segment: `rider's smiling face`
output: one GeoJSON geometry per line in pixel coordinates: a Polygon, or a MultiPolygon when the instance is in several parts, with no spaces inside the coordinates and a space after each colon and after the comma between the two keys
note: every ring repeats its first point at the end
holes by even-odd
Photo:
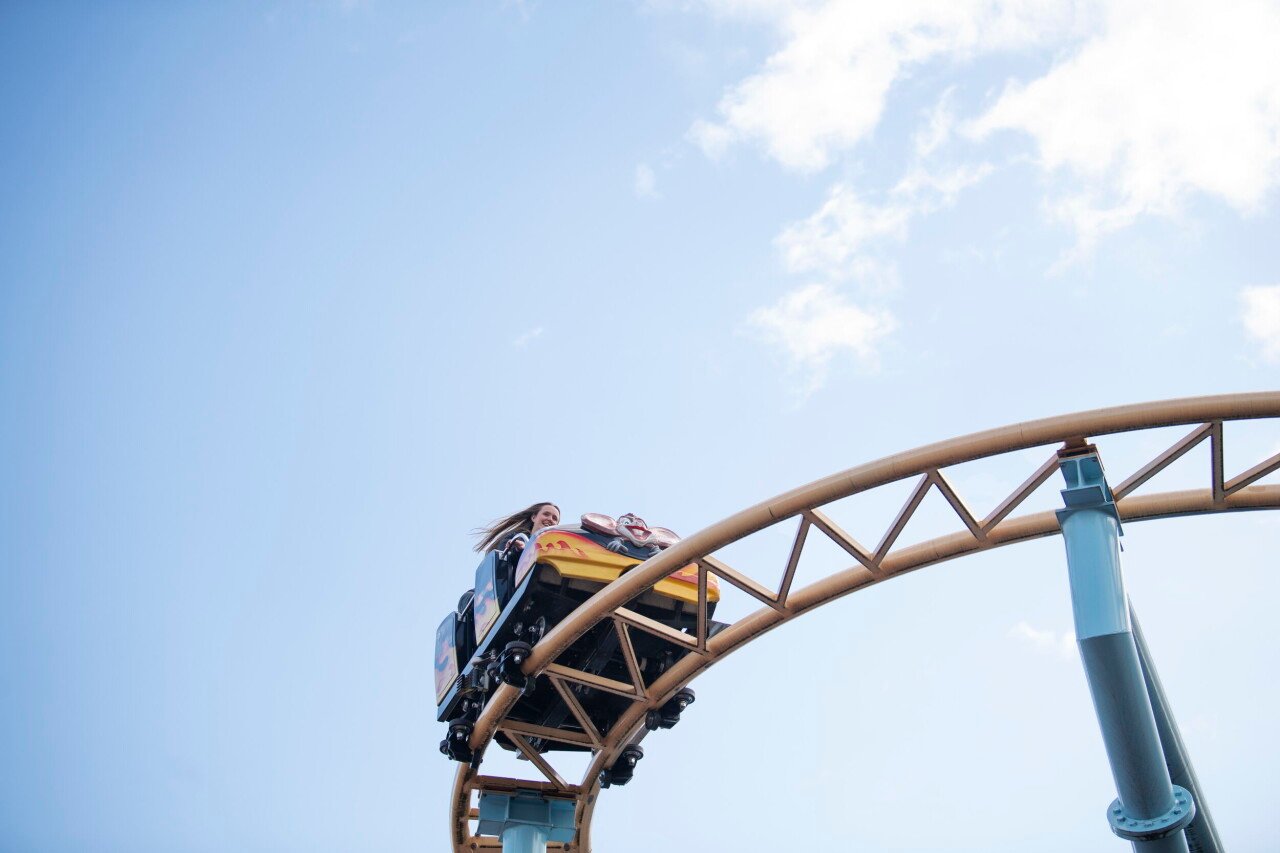
{"type": "Polygon", "coordinates": [[[559,521],[559,512],[558,508],[551,504],[543,504],[532,518],[532,526],[534,533],[545,528],[555,526],[559,521]]]}

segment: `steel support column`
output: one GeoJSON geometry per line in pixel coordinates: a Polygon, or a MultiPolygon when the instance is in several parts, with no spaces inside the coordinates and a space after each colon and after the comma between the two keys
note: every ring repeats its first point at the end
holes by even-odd
{"type": "Polygon", "coordinates": [[[509,826],[501,834],[503,853],[541,853],[545,851],[548,838],[546,830],[542,826],[525,825],[509,826]]]}
{"type": "Polygon", "coordinates": [[[511,794],[484,791],[480,795],[478,833],[501,837],[503,853],[545,853],[548,841],[571,842],[575,834],[574,821],[575,801],[545,797],[535,792],[521,791],[511,794]]]}
{"type": "Polygon", "coordinates": [[[1222,845],[1196,775],[1145,641],[1140,623],[1130,601],[1129,613],[1137,651],[1147,690],[1152,706],[1159,736],[1172,782],[1187,789],[1194,800],[1196,812],[1194,819],[1184,830],[1191,853],[1223,853],[1222,845]]]}
{"type": "Polygon", "coordinates": [[[1114,834],[1132,841],[1140,853],[1189,853],[1183,828],[1194,818],[1195,807],[1189,792],[1171,782],[1133,636],[1119,558],[1120,519],[1097,452],[1090,447],[1061,456],[1060,469],[1067,484],[1062,493],[1065,509],[1058,511],[1067,557],[1076,637],[1118,795],[1106,814],[1114,834]]]}

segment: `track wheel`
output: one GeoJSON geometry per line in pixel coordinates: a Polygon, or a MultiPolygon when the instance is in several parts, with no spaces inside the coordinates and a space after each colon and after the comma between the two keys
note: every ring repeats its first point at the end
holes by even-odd
{"type": "Polygon", "coordinates": [[[528,680],[521,670],[522,665],[529,656],[532,650],[530,644],[519,641],[514,641],[507,644],[498,658],[498,673],[501,681],[521,689],[527,685],[528,680]]]}
{"type": "Polygon", "coordinates": [[[693,689],[684,688],[679,691],[659,709],[647,712],[645,720],[646,727],[651,731],[661,728],[668,729],[672,728],[679,722],[682,712],[695,701],[695,695],[693,689]]]}
{"type": "Polygon", "coordinates": [[[466,763],[470,763],[474,757],[469,741],[474,727],[471,722],[465,719],[459,718],[450,722],[448,733],[445,739],[440,744],[440,751],[452,760],[466,763]]]}
{"type": "Polygon", "coordinates": [[[601,785],[605,788],[615,785],[625,785],[632,779],[636,765],[644,757],[644,751],[637,743],[625,747],[616,762],[609,768],[601,772],[601,785]]]}

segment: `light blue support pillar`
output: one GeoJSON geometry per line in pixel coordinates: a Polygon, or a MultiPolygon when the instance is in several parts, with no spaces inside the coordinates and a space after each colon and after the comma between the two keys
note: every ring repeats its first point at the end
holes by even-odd
{"type": "Polygon", "coordinates": [[[503,853],[545,853],[548,841],[568,842],[573,840],[575,833],[574,821],[575,801],[549,798],[532,791],[518,791],[513,794],[485,792],[480,795],[478,833],[501,837],[503,853]]]}
{"type": "Polygon", "coordinates": [[[1066,548],[1076,635],[1087,679],[1119,797],[1109,807],[1107,816],[1113,831],[1143,853],[1189,853],[1183,828],[1194,818],[1195,808],[1189,792],[1171,782],[1133,637],[1119,559],[1120,519],[1097,452],[1088,447],[1076,454],[1063,456],[1059,464],[1067,486],[1062,492],[1065,508],[1057,512],[1066,548]]]}
{"type": "Polygon", "coordinates": [[[501,833],[501,838],[503,846],[503,853],[541,853],[546,850],[546,846],[548,839],[545,827],[526,824],[510,826],[501,833]]]}

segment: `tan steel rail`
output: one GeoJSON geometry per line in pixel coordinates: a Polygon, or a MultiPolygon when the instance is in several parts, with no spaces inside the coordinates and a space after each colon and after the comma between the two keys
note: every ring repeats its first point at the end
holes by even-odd
{"type": "Polygon", "coordinates": [[[472,835],[473,795],[479,791],[535,790],[576,800],[576,840],[547,849],[589,853],[591,817],[600,791],[598,778],[643,725],[646,711],[659,707],[701,672],[746,643],[790,619],[840,597],[910,571],[975,552],[1060,532],[1053,511],[1010,517],[1020,504],[1057,471],[1056,448],[988,517],[976,518],[943,473],[945,467],[1046,445],[1081,446],[1102,435],[1194,424],[1192,431],[1114,488],[1119,514],[1128,521],[1251,509],[1280,509],[1280,486],[1254,484],[1280,467],[1279,453],[1230,478],[1223,467],[1224,421],[1280,418],[1280,391],[1183,399],[1116,407],[1022,423],[940,442],[843,471],[742,511],[672,546],[612,583],[557,625],[536,645],[523,669],[528,676],[547,679],[563,698],[585,733],[567,733],[505,720],[520,692],[504,684],[491,698],[476,724],[470,746],[476,751],[487,749],[498,730],[504,732],[545,779],[525,780],[484,776],[462,764],[456,774],[449,819],[454,853],[502,849],[499,839],[472,835]],[[911,477],[919,478],[909,497],[875,548],[867,548],[839,528],[820,508],[839,499],[911,477]],[[691,563],[699,564],[699,616],[697,634],[680,634],[625,608],[625,604],[680,567],[691,563]],[[724,547],[771,526],[799,517],[798,529],[778,587],[765,586],[711,556],[724,547]],[[630,684],[557,665],[556,660],[582,635],[605,619],[613,620],[630,669],[630,684]],[[1134,496],[1136,488],[1206,440],[1210,456],[1208,488],[1134,496]],[[937,489],[964,525],[959,532],[895,549],[898,538],[930,489],[937,489]],[[711,637],[707,637],[706,572],[758,599],[764,606],[711,637]],[[854,565],[796,590],[791,588],[807,537],[818,531],[849,553],[854,565]],[[646,688],[635,663],[629,633],[637,630],[656,634],[690,651],[646,688]],[[626,696],[634,701],[605,737],[595,729],[567,685],[576,683],[626,696]],[[594,756],[581,781],[567,782],[527,741],[532,736],[589,746],[594,756]]]}

